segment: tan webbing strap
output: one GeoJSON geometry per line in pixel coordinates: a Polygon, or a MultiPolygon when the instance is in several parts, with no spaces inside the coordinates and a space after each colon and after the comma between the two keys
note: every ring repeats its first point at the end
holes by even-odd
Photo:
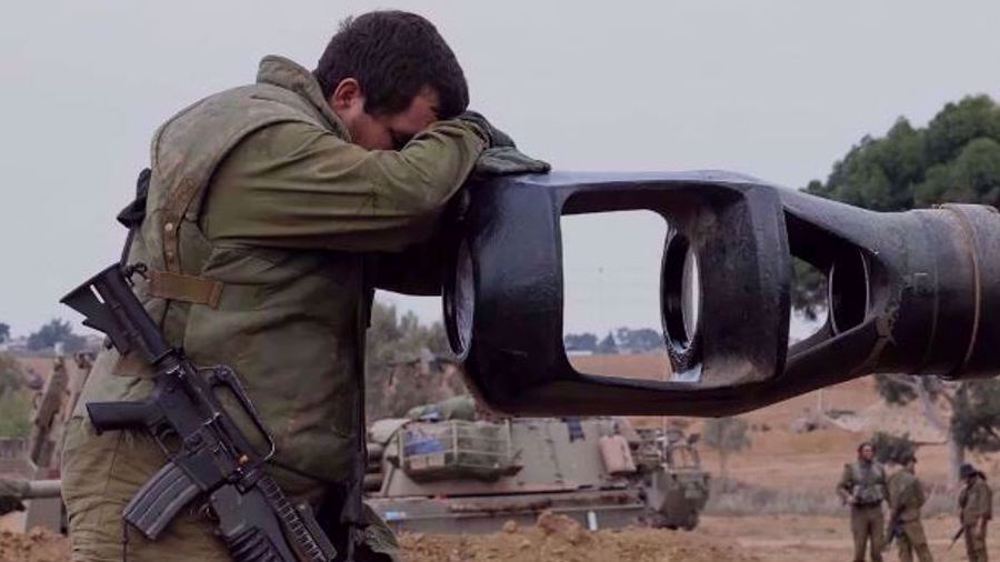
{"type": "Polygon", "coordinates": [[[216,308],[219,303],[224,285],[222,282],[205,278],[157,270],[149,270],[149,294],[154,297],[197,304],[201,304],[216,308]]]}
{"type": "Polygon", "coordinates": [[[164,259],[167,271],[180,275],[179,236],[179,231],[184,214],[188,206],[198,193],[200,185],[195,180],[185,177],[180,183],[177,189],[168,194],[162,226],[163,230],[162,234],[164,259]]]}

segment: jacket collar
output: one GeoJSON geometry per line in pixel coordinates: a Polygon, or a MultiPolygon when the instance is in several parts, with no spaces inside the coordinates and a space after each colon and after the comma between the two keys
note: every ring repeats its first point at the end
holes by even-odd
{"type": "Polygon", "coordinates": [[[261,60],[257,76],[257,83],[268,84],[283,88],[294,92],[306,100],[321,114],[323,118],[338,135],[350,142],[350,135],[348,129],[329,106],[322,93],[320,85],[312,73],[297,63],[285,57],[274,55],[268,55],[261,60]]]}

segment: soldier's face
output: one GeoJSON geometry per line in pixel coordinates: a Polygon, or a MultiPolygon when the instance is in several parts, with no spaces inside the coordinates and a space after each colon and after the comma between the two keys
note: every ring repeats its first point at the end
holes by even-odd
{"type": "Polygon", "coordinates": [[[429,126],[438,119],[439,96],[433,88],[426,87],[413,99],[409,107],[400,112],[389,114],[371,114],[364,110],[365,98],[356,81],[347,78],[338,86],[330,100],[331,107],[349,130],[353,143],[369,150],[399,150],[415,135],[429,126]]]}
{"type": "Polygon", "coordinates": [[[867,461],[873,460],[874,456],[874,450],[871,446],[867,446],[862,447],[859,454],[861,458],[867,461]]]}

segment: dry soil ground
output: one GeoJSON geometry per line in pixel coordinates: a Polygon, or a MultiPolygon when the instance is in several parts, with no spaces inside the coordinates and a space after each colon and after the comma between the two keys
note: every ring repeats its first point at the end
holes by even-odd
{"type": "MultiPolygon", "coordinates": [[[[842,562],[851,559],[851,545],[843,518],[804,516],[720,517],[708,516],[697,531],[688,533],[660,530],[630,529],[592,533],[582,531],[548,530],[539,526],[482,536],[453,536],[410,534],[401,536],[407,562],[477,562],[481,561],[566,562],[612,562],[617,561],[662,562],[842,562]]],[[[41,532],[25,535],[0,532],[0,562],[68,562],[68,545],[65,538],[41,532]]],[[[948,550],[953,523],[952,518],[936,517],[927,521],[926,527],[935,559],[939,562],[965,560],[961,543],[948,550]]],[[[1000,556],[1000,541],[995,541],[990,550],[990,557],[1000,556]]],[[[896,555],[892,552],[885,557],[887,561],[896,560],[896,555]]]]}
{"type": "MultiPolygon", "coordinates": [[[[833,488],[845,462],[851,461],[856,444],[878,428],[872,425],[856,433],[833,427],[800,434],[789,429],[793,420],[818,407],[822,398],[815,392],[747,414],[746,418],[757,430],[752,432],[752,448],[730,459],[730,477],[745,485],[830,499],[823,514],[801,513],[801,507],[774,515],[723,516],[720,510],[705,515],[699,528],[690,533],[643,529],[589,533],[573,529],[534,527],[483,536],[404,535],[401,539],[411,562],[450,561],[547,561],[602,562],[619,560],[661,562],[687,561],[698,562],[756,561],[781,562],[838,562],[850,559],[850,536],[845,515],[833,499],[833,488]]],[[[961,543],[948,552],[949,535],[954,531],[954,515],[948,512],[956,493],[948,477],[946,446],[930,443],[919,448],[918,476],[935,486],[935,503],[946,511],[925,523],[936,561],[965,560],[961,543]]],[[[24,535],[0,534],[0,560],[66,560],[66,540],[46,534],[24,535]]],[[[871,379],[861,379],[823,390],[823,408],[862,412],[879,403],[871,379]]],[[[625,371],[645,378],[657,360],[624,357],[613,368],[614,375],[625,371]]],[[[884,412],[880,419],[897,419],[897,425],[919,428],[922,418],[914,408],[884,412]]],[[[1000,482],[1000,467],[994,457],[971,457],[994,482],[1000,482]]],[[[992,530],[991,556],[1000,557],[1000,530],[992,530]]],[[[703,458],[708,469],[717,472],[717,456],[703,448],[703,458]]],[[[638,421],[649,424],[663,423],[657,418],[638,421]]],[[[700,422],[692,421],[691,430],[696,432],[700,422]]],[[[784,506],[768,506],[779,512],[784,506]]],[[[599,372],[607,365],[592,368],[599,372]]],[[[886,560],[896,560],[895,553],[886,560]]]]}

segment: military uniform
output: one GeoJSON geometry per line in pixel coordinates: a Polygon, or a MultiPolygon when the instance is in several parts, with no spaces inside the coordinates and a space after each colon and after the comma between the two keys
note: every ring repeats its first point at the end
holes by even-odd
{"type": "Polygon", "coordinates": [[[871,561],[882,562],[881,549],[884,542],[884,517],[881,504],[887,496],[884,467],[875,462],[863,462],[859,461],[845,465],[842,475],[837,487],[838,494],[851,503],[851,528],[854,541],[854,562],[864,562],[866,542],[869,546],[871,561]]]}
{"type": "MultiPolygon", "coordinates": [[[[172,344],[183,347],[195,364],[227,364],[236,371],[277,442],[277,457],[269,470],[289,495],[319,503],[324,494],[343,497],[335,526],[360,528],[370,549],[395,557],[396,542],[374,514],[360,504],[363,463],[363,342],[374,286],[436,290],[439,270],[401,267],[394,261],[410,259],[413,245],[432,239],[444,203],[459,189],[487,143],[487,133],[467,121],[440,121],[416,136],[400,151],[370,151],[351,143],[348,131],[327,104],[312,73],[289,60],[271,56],[262,60],[257,83],[213,95],[181,111],[156,132],[151,147],[151,174],[145,218],[132,244],[128,262],[149,265],[148,279],[137,282],[136,293],[172,344]],[[418,269],[427,283],[388,277],[386,272],[418,269]]],[[[96,435],[81,405],[91,401],[142,400],[151,390],[150,370],[137,355],[121,357],[112,348],[99,355],[68,428],[63,456],[63,484],[75,560],[122,560],[122,509],[136,491],[166,460],[159,448],[143,431],[119,431],[96,435]]],[[[175,519],[154,546],[133,531],[128,537],[128,560],[229,560],[206,515],[193,506],[175,519]]]]}
{"type": "Polygon", "coordinates": [[[988,561],[985,537],[985,527],[979,522],[983,519],[989,520],[992,516],[992,491],[982,475],[978,474],[972,478],[972,483],[967,483],[960,493],[959,502],[961,523],[964,528],[964,537],[969,562],[984,562],[988,561]]]}
{"type": "Polygon", "coordinates": [[[926,497],[923,486],[917,477],[911,472],[905,469],[901,469],[889,478],[887,484],[889,498],[890,512],[895,515],[901,533],[897,539],[897,545],[900,562],[912,562],[915,551],[919,562],[929,562],[933,560],[922,525],[920,511],[926,501],[926,497]]]}

